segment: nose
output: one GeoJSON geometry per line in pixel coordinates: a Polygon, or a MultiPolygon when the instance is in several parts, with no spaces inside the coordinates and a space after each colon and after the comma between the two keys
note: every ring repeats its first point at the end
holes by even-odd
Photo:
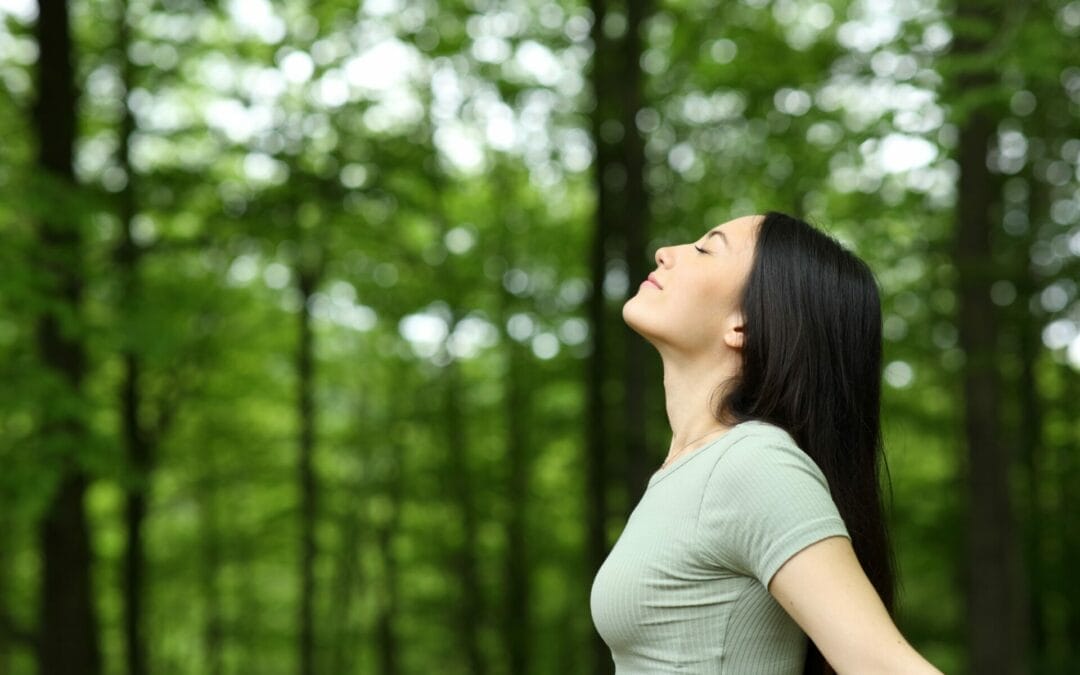
{"type": "Polygon", "coordinates": [[[654,258],[657,265],[661,266],[665,265],[665,258],[668,257],[667,251],[667,247],[658,247],[655,254],[654,258]]]}

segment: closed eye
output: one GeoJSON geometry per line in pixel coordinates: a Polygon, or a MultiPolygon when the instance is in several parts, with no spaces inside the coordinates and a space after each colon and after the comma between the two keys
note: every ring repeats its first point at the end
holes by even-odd
{"type": "Polygon", "coordinates": [[[695,245],[694,248],[700,253],[708,253],[705,250],[695,245]]]}

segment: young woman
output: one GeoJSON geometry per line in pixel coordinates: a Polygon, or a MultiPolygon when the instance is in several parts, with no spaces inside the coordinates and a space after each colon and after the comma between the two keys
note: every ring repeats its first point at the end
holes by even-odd
{"type": "Polygon", "coordinates": [[[907,643],[891,619],[894,578],[876,471],[882,451],[879,414],[881,366],[881,311],[875,279],[866,264],[823,233],[788,215],[773,212],[724,222],[693,243],[658,249],[655,270],[623,308],[624,321],[658,349],[663,363],[666,409],[673,436],[666,461],[653,476],[594,581],[590,601],[594,625],[611,649],[618,675],[667,673],[796,675],[800,673],[940,673],[907,643]]]}

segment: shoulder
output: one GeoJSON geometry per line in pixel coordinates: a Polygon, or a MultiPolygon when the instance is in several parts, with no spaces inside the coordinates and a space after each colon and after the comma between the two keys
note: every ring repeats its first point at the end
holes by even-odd
{"type": "Polygon", "coordinates": [[[791,449],[802,451],[795,439],[786,429],[776,424],[762,420],[749,420],[738,424],[739,428],[744,429],[745,437],[751,439],[756,443],[780,446],[791,449]]]}
{"type": "Polygon", "coordinates": [[[696,531],[707,560],[726,568],[758,578],[765,586],[784,561],[809,544],[828,536],[848,536],[845,525],[833,500],[824,474],[813,460],[784,429],[771,424],[755,422],[744,424],[743,434],[717,460],[705,485],[696,531]]]}
{"type": "Polygon", "coordinates": [[[810,478],[823,485],[827,484],[825,477],[819,466],[798,444],[790,433],[780,426],[760,420],[750,420],[739,425],[742,435],[718,460],[713,469],[714,474],[726,475],[734,479],[744,479],[752,475],[759,475],[776,482],[782,482],[785,477],[796,478],[810,478]]]}

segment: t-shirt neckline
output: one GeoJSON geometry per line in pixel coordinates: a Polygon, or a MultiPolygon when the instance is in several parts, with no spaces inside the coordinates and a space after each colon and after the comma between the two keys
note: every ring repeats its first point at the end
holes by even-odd
{"type": "Polygon", "coordinates": [[[718,437],[706,443],[701,447],[686,453],[668,466],[658,470],[651,475],[647,485],[646,490],[652,487],[686,463],[691,458],[699,455],[707,449],[727,439],[730,440],[735,432],[746,425],[760,422],[757,420],[746,420],[736,424],[718,437]]]}

